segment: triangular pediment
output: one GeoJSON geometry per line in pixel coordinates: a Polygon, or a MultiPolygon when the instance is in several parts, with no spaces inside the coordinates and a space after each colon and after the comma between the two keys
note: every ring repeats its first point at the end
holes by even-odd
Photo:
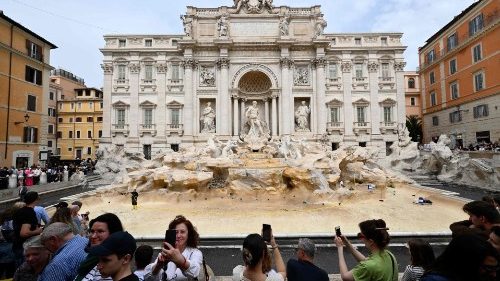
{"type": "Polygon", "coordinates": [[[368,105],[370,102],[367,100],[363,98],[361,98],[353,102],[353,104],[358,105],[368,105]]]}
{"type": "Polygon", "coordinates": [[[380,104],[389,105],[393,105],[397,103],[394,99],[388,98],[384,99],[383,101],[379,102],[380,104]]]}
{"type": "Polygon", "coordinates": [[[184,106],[183,104],[175,100],[172,101],[168,103],[167,102],[167,107],[170,108],[179,108],[184,106]]]}
{"type": "Polygon", "coordinates": [[[141,103],[140,104],[141,107],[156,107],[156,104],[148,100],[145,101],[141,103]]]}
{"type": "Polygon", "coordinates": [[[129,104],[126,103],[120,100],[112,104],[113,107],[129,107],[129,104]]]}
{"type": "Polygon", "coordinates": [[[327,106],[331,107],[338,106],[342,106],[343,104],[344,103],[340,100],[335,98],[326,103],[327,106]]]}

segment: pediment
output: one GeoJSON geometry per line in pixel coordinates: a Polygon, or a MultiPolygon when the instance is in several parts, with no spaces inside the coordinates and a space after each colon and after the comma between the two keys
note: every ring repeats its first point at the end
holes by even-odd
{"type": "Polygon", "coordinates": [[[325,104],[329,107],[341,106],[343,105],[343,101],[339,100],[335,98],[325,104]]]}
{"type": "Polygon", "coordinates": [[[353,102],[353,104],[358,105],[369,105],[370,103],[369,101],[363,98],[362,98],[360,99],[359,99],[353,102]]]}
{"type": "Polygon", "coordinates": [[[169,103],[167,103],[167,107],[170,108],[180,108],[184,106],[183,104],[175,100],[174,100],[169,103]]]}
{"type": "Polygon", "coordinates": [[[148,100],[145,101],[139,104],[139,106],[144,107],[156,107],[156,104],[148,100]]]}
{"type": "Polygon", "coordinates": [[[113,107],[129,107],[130,105],[120,100],[112,104],[113,107]]]}
{"type": "Polygon", "coordinates": [[[397,102],[393,99],[391,98],[387,98],[382,101],[378,103],[380,104],[387,105],[395,105],[397,102]]]}

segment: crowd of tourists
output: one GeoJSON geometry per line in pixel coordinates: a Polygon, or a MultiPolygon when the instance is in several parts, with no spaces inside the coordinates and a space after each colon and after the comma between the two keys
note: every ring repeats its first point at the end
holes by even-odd
{"type": "MultiPolygon", "coordinates": [[[[89,213],[80,214],[82,203],[77,201],[70,204],[62,202],[56,205],[55,213],[49,218],[45,209],[37,205],[39,197],[35,191],[29,191],[22,202],[18,202],[1,214],[0,221],[2,228],[0,239],[0,278],[11,278],[18,281],[124,280],[162,281],[167,280],[214,280],[213,272],[207,264],[199,247],[199,233],[190,220],[181,215],[175,217],[168,225],[164,242],[157,257],[150,245],[138,245],[133,236],[125,230],[119,217],[112,213],[105,213],[89,220],[89,213]]],[[[427,241],[420,239],[412,239],[407,243],[410,259],[401,280],[442,281],[469,281],[496,280],[500,247],[500,214],[496,198],[484,198],[484,200],[466,203],[463,208],[469,219],[451,224],[452,239],[441,254],[435,258],[433,249],[427,241]]],[[[233,269],[232,280],[258,281],[285,280],[295,281],[304,280],[329,281],[328,272],[314,264],[316,247],[313,241],[307,238],[299,238],[295,257],[285,263],[270,227],[263,230],[261,234],[250,234],[244,240],[242,247],[241,264],[233,269]]],[[[360,222],[357,237],[368,251],[367,256],[360,252],[340,230],[332,234],[338,257],[339,272],[342,280],[398,281],[398,260],[387,248],[390,242],[389,227],[383,219],[373,219],[360,222]],[[358,263],[351,269],[347,266],[344,252],[349,252],[358,263]]]]}

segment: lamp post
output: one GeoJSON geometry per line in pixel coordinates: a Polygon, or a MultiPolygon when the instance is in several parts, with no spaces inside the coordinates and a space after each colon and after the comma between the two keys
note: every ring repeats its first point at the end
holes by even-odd
{"type": "Polygon", "coordinates": [[[27,112],[24,116],[24,120],[26,121],[18,121],[13,123],[16,125],[18,125],[23,123],[27,123],[29,120],[30,117],[27,112]]]}

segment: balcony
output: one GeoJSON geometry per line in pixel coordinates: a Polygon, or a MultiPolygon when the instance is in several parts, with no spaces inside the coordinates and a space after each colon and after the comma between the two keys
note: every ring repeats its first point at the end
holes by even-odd
{"type": "Polygon", "coordinates": [[[156,125],[154,124],[140,124],[139,131],[141,137],[145,135],[143,134],[151,134],[153,137],[156,136],[156,125]]]}
{"type": "Polygon", "coordinates": [[[378,82],[379,88],[380,90],[387,89],[394,89],[395,87],[395,78],[393,77],[381,76],[383,77],[379,77],[379,84],[378,82]]]}
{"type": "Polygon", "coordinates": [[[328,78],[327,81],[326,86],[328,90],[332,89],[333,90],[341,90],[342,88],[342,81],[341,77],[336,77],[334,78],[328,78]]]}
{"type": "Polygon", "coordinates": [[[182,79],[168,79],[167,83],[167,87],[168,91],[177,92],[182,92],[184,87],[184,84],[182,79]]]}
{"type": "Polygon", "coordinates": [[[166,136],[170,136],[176,134],[180,136],[184,135],[183,134],[183,124],[166,124],[166,136]]]}
{"type": "Polygon", "coordinates": [[[114,79],[114,82],[113,87],[114,91],[117,91],[119,89],[125,89],[127,92],[130,87],[129,84],[129,79],[117,78],[119,79],[114,79]]]}
{"type": "Polygon", "coordinates": [[[140,89],[141,91],[145,91],[151,89],[151,91],[155,92],[157,87],[156,83],[156,79],[141,79],[140,84],[140,89]]]}
{"type": "Polygon", "coordinates": [[[368,88],[369,83],[368,82],[368,78],[366,77],[353,77],[352,80],[352,84],[353,90],[358,90],[362,89],[367,90],[368,88]]]}
{"type": "Polygon", "coordinates": [[[368,122],[353,122],[353,131],[355,135],[366,134],[371,134],[371,130],[370,123],[368,122]]]}
{"type": "Polygon", "coordinates": [[[115,134],[122,134],[126,137],[128,136],[129,132],[129,124],[112,124],[112,127],[111,132],[113,137],[117,135],[115,134]]]}
{"type": "Polygon", "coordinates": [[[327,125],[327,130],[328,134],[331,134],[336,133],[340,135],[344,134],[344,129],[343,122],[328,122],[327,125]]]}
{"type": "Polygon", "coordinates": [[[383,121],[385,122],[380,122],[380,131],[383,135],[384,134],[388,132],[392,131],[392,133],[397,133],[397,123],[392,121],[383,121]]]}

